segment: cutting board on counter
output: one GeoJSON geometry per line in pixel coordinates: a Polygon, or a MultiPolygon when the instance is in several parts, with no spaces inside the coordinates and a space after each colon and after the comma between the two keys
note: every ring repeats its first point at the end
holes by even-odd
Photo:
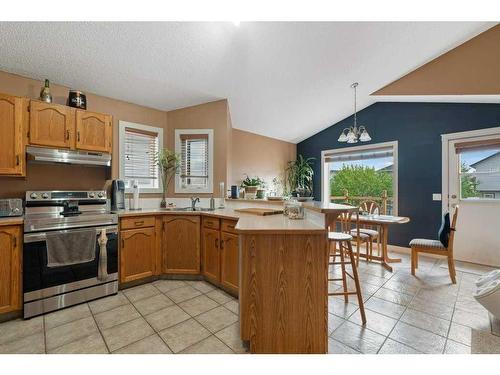
{"type": "Polygon", "coordinates": [[[265,216],[278,214],[282,214],[283,210],[282,209],[262,208],[244,208],[240,209],[234,209],[234,211],[239,212],[257,215],[261,216],[265,216]]]}

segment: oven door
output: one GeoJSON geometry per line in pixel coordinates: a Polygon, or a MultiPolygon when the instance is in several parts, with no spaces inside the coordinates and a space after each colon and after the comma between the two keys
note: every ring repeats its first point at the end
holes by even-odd
{"type": "MultiPolygon", "coordinates": [[[[51,268],[47,267],[47,257],[46,232],[25,233],[24,237],[23,256],[23,283],[24,301],[31,301],[71,291],[109,282],[113,280],[117,280],[118,264],[117,226],[96,227],[97,234],[95,250],[96,252],[94,261],[66,266],[56,267],[51,268]],[[107,267],[108,277],[105,281],[98,280],[98,270],[100,247],[97,241],[100,233],[102,229],[106,229],[106,233],[108,240],[106,245],[107,253],[107,267]]],[[[56,231],[57,233],[64,232],[66,233],[74,230],[68,230],[56,231]]]]}

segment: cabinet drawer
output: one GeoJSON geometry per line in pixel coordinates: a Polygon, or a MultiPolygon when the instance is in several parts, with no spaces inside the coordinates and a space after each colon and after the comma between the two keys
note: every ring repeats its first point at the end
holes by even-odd
{"type": "Polygon", "coordinates": [[[137,217],[133,217],[123,218],[121,220],[121,228],[122,230],[139,228],[150,227],[154,226],[155,224],[155,217],[153,216],[141,216],[137,217]]]}
{"type": "Polygon", "coordinates": [[[231,220],[227,220],[223,219],[222,221],[221,230],[225,232],[236,234],[237,234],[235,228],[237,221],[231,220]]]}
{"type": "Polygon", "coordinates": [[[218,229],[220,228],[220,221],[218,218],[210,217],[203,217],[203,225],[205,228],[218,229]]]}

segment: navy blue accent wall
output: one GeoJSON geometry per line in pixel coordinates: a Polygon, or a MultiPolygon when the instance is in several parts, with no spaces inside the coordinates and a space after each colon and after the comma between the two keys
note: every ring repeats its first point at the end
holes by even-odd
{"type": "MultiPolygon", "coordinates": [[[[440,224],[441,202],[432,200],[432,193],[441,193],[441,134],[480,129],[500,126],[500,104],[429,103],[378,102],[357,113],[359,124],[366,125],[372,140],[369,144],[391,141],[398,141],[398,215],[410,217],[411,223],[392,226],[389,231],[389,242],[394,245],[407,246],[411,238],[437,238],[437,232],[440,224]]],[[[353,119],[351,116],[297,144],[297,153],[309,157],[315,157],[314,195],[318,201],[321,195],[321,151],[352,146],[337,141],[340,133],[343,129],[352,125],[353,119]]]]}

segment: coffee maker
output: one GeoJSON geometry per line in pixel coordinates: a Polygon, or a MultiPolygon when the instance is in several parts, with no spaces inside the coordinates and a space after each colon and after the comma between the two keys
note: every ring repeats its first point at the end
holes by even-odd
{"type": "Polygon", "coordinates": [[[112,181],[111,196],[111,209],[114,210],[121,210],[125,209],[125,184],[123,180],[114,180],[112,181]]]}

